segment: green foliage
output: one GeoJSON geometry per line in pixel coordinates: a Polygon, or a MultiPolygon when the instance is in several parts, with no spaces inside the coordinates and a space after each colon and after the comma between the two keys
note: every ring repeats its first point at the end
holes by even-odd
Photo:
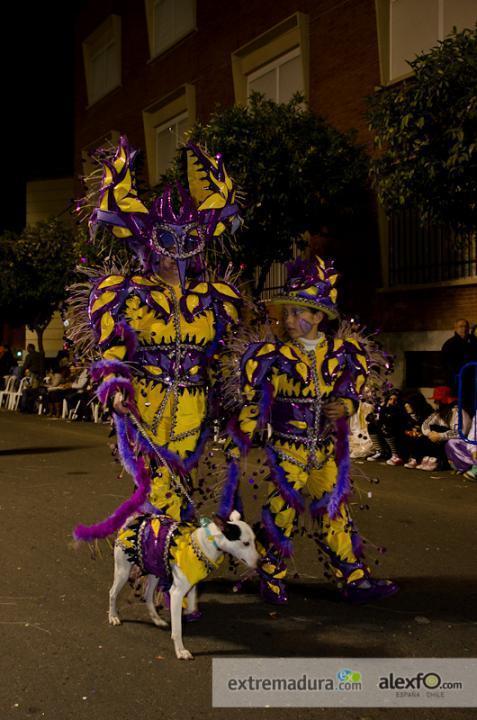
{"type": "Polygon", "coordinates": [[[452,227],[457,233],[465,235],[477,229],[477,28],[452,34],[427,53],[422,53],[409,64],[414,72],[412,77],[395,86],[379,89],[369,100],[368,116],[370,129],[374,134],[377,154],[371,165],[372,178],[382,204],[388,213],[410,206],[417,207],[423,224],[428,221],[452,227]]]}
{"type": "Polygon", "coordinates": [[[66,287],[73,277],[77,256],[75,232],[69,224],[56,220],[50,220],[26,229],[18,235],[10,233],[0,236],[0,307],[5,318],[14,325],[26,324],[32,330],[42,331],[51,319],[53,313],[65,298],[66,287]]]}
{"type": "MultiPolygon", "coordinates": [[[[196,123],[190,134],[190,139],[206,148],[211,153],[222,152],[226,167],[243,194],[242,216],[244,220],[232,258],[236,266],[244,262],[249,278],[257,267],[261,269],[256,293],[260,291],[272,261],[284,261],[290,258],[293,241],[300,241],[304,232],[336,234],[342,222],[357,214],[365,202],[367,175],[367,160],[363,149],[357,145],[353,133],[342,134],[308,109],[298,94],[289,103],[277,104],[255,92],[246,107],[236,106],[214,112],[207,124],[196,123]]],[[[179,154],[176,163],[166,181],[181,175],[179,154]]]]}

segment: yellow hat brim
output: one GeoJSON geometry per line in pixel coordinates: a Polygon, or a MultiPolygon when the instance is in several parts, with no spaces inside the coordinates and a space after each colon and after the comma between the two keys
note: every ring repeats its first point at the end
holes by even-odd
{"type": "Polygon", "coordinates": [[[299,299],[289,296],[276,296],[276,297],[264,300],[265,303],[277,305],[295,305],[314,310],[319,310],[326,314],[331,319],[337,319],[339,315],[338,311],[334,311],[316,302],[299,299]]]}

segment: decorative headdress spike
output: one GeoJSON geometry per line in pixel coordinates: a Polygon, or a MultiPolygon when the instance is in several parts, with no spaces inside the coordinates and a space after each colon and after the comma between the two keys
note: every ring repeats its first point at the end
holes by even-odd
{"type": "Polygon", "coordinates": [[[337,291],[334,286],[338,277],[332,260],[327,261],[317,256],[312,260],[299,259],[286,263],[288,278],[282,293],[268,301],[274,304],[286,304],[297,305],[321,311],[331,318],[338,318],[338,311],[336,307],[337,291]]]}

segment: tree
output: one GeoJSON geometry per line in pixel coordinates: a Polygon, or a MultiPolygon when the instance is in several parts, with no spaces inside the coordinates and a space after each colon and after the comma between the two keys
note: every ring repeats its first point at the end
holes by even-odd
{"type": "Polygon", "coordinates": [[[377,153],[371,164],[371,174],[381,202],[388,213],[407,207],[416,207],[423,223],[429,222],[449,226],[460,235],[467,235],[477,228],[477,28],[450,35],[427,53],[422,53],[409,63],[414,75],[395,86],[379,89],[369,100],[368,116],[370,129],[374,133],[377,153]]]}
{"type": "MultiPolygon", "coordinates": [[[[366,202],[367,156],[356,142],[354,133],[341,133],[308,109],[299,94],[287,103],[277,104],[254,92],[247,107],[236,106],[215,112],[206,124],[197,121],[190,134],[190,140],[203,146],[210,152],[223,154],[227,169],[243,194],[243,226],[238,235],[236,247],[232,249],[232,259],[236,265],[245,265],[245,275],[252,281],[256,267],[260,269],[255,295],[260,294],[272,262],[291,258],[293,242],[303,242],[302,236],[305,231],[315,234],[332,234],[337,232],[341,223],[357,213],[366,202]]],[[[179,153],[175,165],[165,182],[178,177],[184,178],[179,153]]]]}
{"type": "Polygon", "coordinates": [[[37,334],[39,351],[43,353],[43,334],[54,313],[66,296],[66,287],[73,278],[78,254],[77,239],[72,225],[56,220],[50,220],[26,229],[17,236],[11,232],[0,237],[0,306],[5,317],[13,325],[25,325],[37,334]]]}

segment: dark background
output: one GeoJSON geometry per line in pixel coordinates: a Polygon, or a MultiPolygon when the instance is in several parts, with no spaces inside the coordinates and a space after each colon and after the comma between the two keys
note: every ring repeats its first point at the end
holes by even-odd
{"type": "Polygon", "coordinates": [[[29,2],[12,4],[5,19],[0,46],[0,60],[3,71],[3,110],[2,115],[3,137],[3,167],[0,176],[0,232],[7,230],[21,230],[25,223],[25,183],[29,180],[69,176],[73,173],[73,129],[74,3],[37,3],[29,2]]]}

